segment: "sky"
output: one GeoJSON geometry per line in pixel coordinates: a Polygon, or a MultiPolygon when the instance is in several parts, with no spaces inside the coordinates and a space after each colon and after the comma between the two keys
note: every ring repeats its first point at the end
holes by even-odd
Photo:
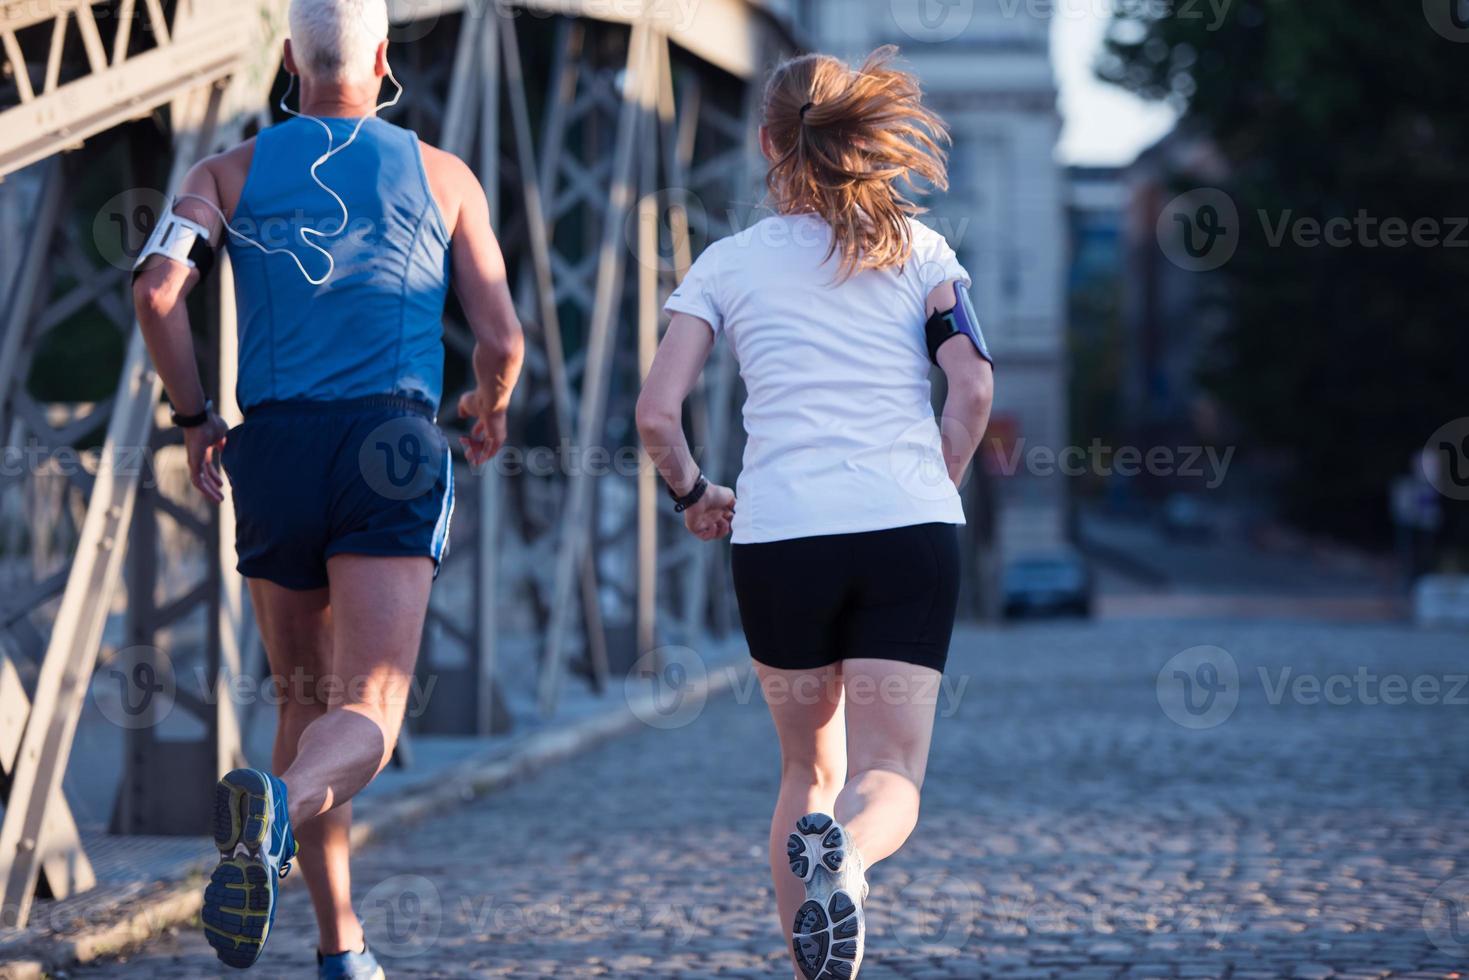
{"type": "Polygon", "coordinates": [[[1107,0],[1057,3],[1052,25],[1053,56],[1060,89],[1060,104],[1064,125],[1057,156],[1065,164],[1113,166],[1131,162],[1138,153],[1171,130],[1177,115],[1163,104],[1146,102],[1096,78],[1093,67],[1109,17],[1107,0]]]}

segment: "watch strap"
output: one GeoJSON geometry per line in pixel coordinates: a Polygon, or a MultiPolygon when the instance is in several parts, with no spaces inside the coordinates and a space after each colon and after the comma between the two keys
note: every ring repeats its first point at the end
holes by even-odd
{"type": "Polygon", "coordinates": [[[710,483],[701,473],[694,486],[687,495],[679,496],[671,487],[669,488],[670,496],[674,500],[676,513],[682,513],[694,506],[706,495],[710,483]]]}
{"type": "Polygon", "coordinates": [[[208,422],[214,411],[214,403],[210,400],[206,400],[204,408],[199,414],[185,416],[179,414],[176,410],[171,412],[171,419],[174,425],[179,428],[195,428],[203,425],[208,422]]]}

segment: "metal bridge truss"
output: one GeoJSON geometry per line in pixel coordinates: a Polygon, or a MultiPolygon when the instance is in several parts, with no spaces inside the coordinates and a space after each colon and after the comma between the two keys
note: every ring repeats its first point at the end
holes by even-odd
{"type": "MultiPolygon", "coordinates": [[[[634,663],[656,670],[661,646],[698,646],[731,623],[719,562],[671,520],[649,465],[601,469],[636,445],[632,405],[658,339],[661,303],[689,267],[696,245],[740,229],[758,202],[753,136],[756,76],[790,36],[756,3],[706,0],[691,23],[663,20],[658,3],[521,0],[513,4],[393,2],[396,70],[408,93],[393,118],[472,163],[488,191],[529,343],[526,376],[511,412],[512,446],[554,449],[550,472],[498,463],[468,482],[449,561],[431,607],[421,664],[434,698],[415,729],[480,735],[508,728],[510,700],[533,700],[543,716],[554,717],[567,669],[601,692],[634,663]]],[[[148,156],[156,156],[164,110],[173,137],[165,191],[171,193],[191,164],[267,123],[286,0],[26,0],[0,3],[0,172],[20,193],[0,193],[0,203],[28,202],[23,246],[0,256],[0,425],[8,446],[46,464],[0,471],[5,500],[40,509],[40,483],[64,481],[50,522],[34,522],[26,548],[60,558],[19,567],[13,547],[5,549],[0,612],[0,925],[24,926],[37,893],[61,899],[96,881],[61,784],[98,663],[128,690],[166,691],[197,737],[160,739],[150,697],[122,724],[125,768],[111,823],[117,833],[200,833],[208,790],[219,774],[244,760],[244,735],[256,707],[230,695],[237,681],[266,673],[242,581],[233,569],[233,514],[151,478],[178,438],[159,426],[161,390],[132,315],[127,272],[79,216],[81,193],[94,190],[120,158],[146,164],[118,174],[111,209],[121,231],[148,207],[148,156]],[[54,403],[28,390],[33,367],[57,328],[81,315],[113,324],[124,353],[116,392],[89,403],[54,403]],[[102,134],[123,144],[104,159],[88,141],[102,134]],[[97,447],[94,465],[57,464],[97,447]],[[104,633],[116,610],[125,609],[121,631],[104,633]]],[[[236,421],[234,288],[226,257],[194,307],[206,380],[228,421],[236,421]]],[[[690,429],[711,474],[727,474],[738,453],[733,360],[721,346],[692,404],[690,429]]],[[[456,312],[445,321],[451,376],[467,383],[471,335],[456,312]]]]}

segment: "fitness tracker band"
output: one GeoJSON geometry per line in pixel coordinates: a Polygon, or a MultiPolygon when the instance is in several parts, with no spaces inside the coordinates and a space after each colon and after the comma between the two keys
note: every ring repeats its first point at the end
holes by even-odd
{"type": "Polygon", "coordinates": [[[185,429],[198,427],[207,423],[214,411],[215,406],[212,400],[206,400],[204,408],[200,413],[194,415],[182,416],[175,410],[171,410],[171,420],[176,427],[185,429]]]}
{"type": "Polygon", "coordinates": [[[683,513],[698,503],[705,495],[709,487],[709,482],[701,473],[691,491],[686,496],[679,496],[673,488],[669,486],[669,493],[675,504],[675,513],[683,513]]]}

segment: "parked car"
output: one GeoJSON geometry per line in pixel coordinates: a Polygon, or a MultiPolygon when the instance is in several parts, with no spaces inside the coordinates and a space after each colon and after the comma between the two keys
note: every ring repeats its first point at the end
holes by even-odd
{"type": "Polygon", "coordinates": [[[1003,610],[1006,618],[1017,618],[1030,615],[1076,615],[1086,617],[1092,615],[1094,590],[1091,572],[1083,559],[1072,551],[1021,556],[1005,565],[1002,577],[1003,610]]]}

